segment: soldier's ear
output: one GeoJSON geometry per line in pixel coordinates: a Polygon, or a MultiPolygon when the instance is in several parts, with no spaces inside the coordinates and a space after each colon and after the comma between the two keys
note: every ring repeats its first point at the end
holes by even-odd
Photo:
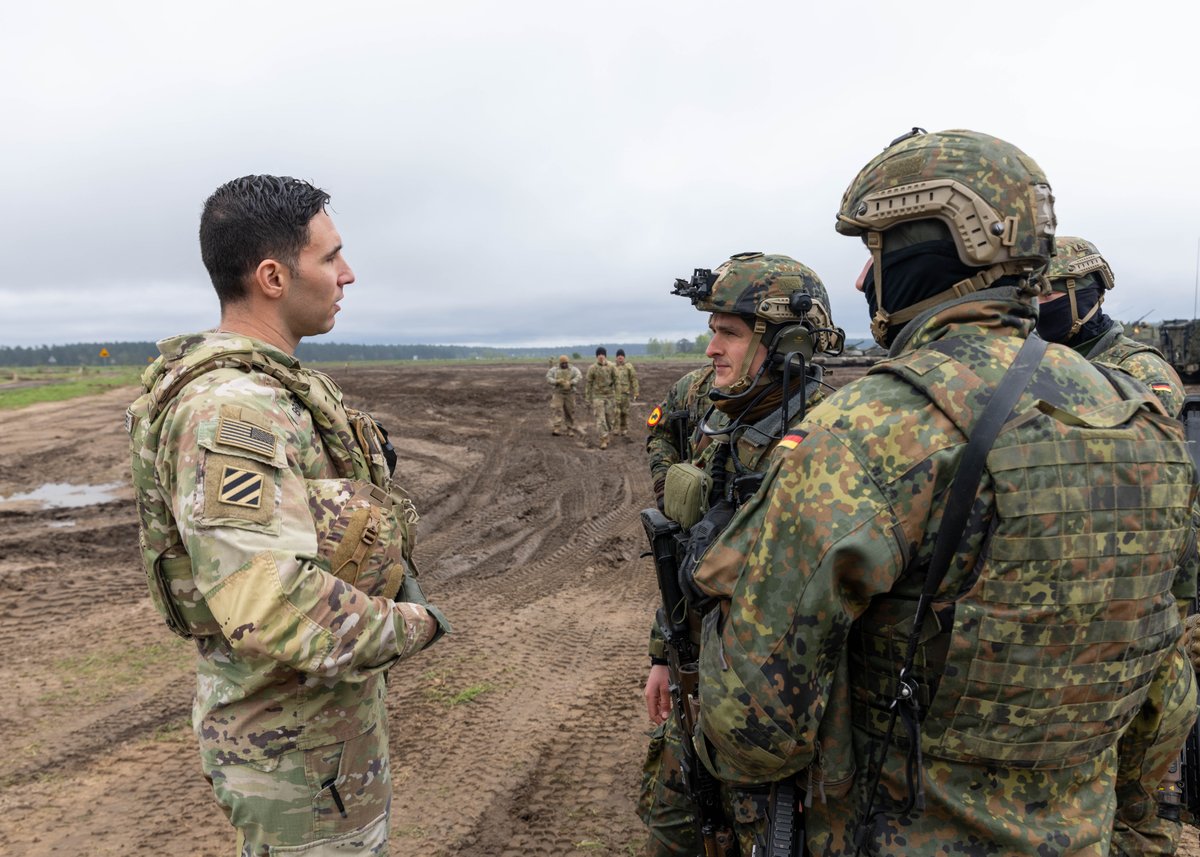
{"type": "Polygon", "coordinates": [[[260,295],[270,300],[278,300],[284,296],[290,283],[290,269],[276,260],[268,258],[261,261],[251,276],[250,289],[260,295]]]}

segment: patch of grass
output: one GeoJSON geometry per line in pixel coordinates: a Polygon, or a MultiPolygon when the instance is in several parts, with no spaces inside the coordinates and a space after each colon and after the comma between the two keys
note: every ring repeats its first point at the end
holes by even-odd
{"type": "Polygon", "coordinates": [[[487,682],[482,682],[464,689],[451,697],[447,702],[448,708],[462,703],[471,702],[480,695],[495,689],[495,686],[487,682]]]}
{"type": "Polygon", "coordinates": [[[143,367],[118,366],[113,367],[89,367],[81,374],[79,369],[31,370],[20,370],[11,374],[11,379],[0,376],[0,384],[8,381],[22,385],[7,389],[0,389],[0,409],[15,409],[42,402],[62,401],[103,392],[116,387],[137,385],[143,367]]]}
{"type": "Polygon", "coordinates": [[[172,666],[186,670],[191,661],[192,645],[180,638],[172,638],[165,641],[156,641],[135,647],[119,644],[104,650],[91,651],[81,658],[65,658],[53,662],[54,677],[58,679],[60,686],[42,695],[37,702],[50,704],[85,705],[103,703],[137,685],[148,675],[155,675],[172,666]]]}
{"type": "Polygon", "coordinates": [[[421,679],[430,685],[424,689],[424,696],[431,701],[440,703],[448,708],[473,701],[482,694],[495,689],[495,685],[490,682],[479,682],[457,691],[450,683],[456,671],[443,667],[428,670],[421,675],[421,679]]]}

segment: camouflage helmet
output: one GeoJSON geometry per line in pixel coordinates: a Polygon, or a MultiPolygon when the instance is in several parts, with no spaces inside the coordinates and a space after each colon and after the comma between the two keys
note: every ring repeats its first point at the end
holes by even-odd
{"type": "Polygon", "coordinates": [[[1093,243],[1082,238],[1070,236],[1060,236],[1055,239],[1056,255],[1051,261],[1045,275],[1050,284],[1050,290],[1064,292],[1068,290],[1067,282],[1084,279],[1088,274],[1095,273],[1105,291],[1114,288],[1115,279],[1111,268],[1093,243]]]}
{"type": "Polygon", "coordinates": [[[1104,300],[1105,292],[1115,287],[1115,279],[1110,267],[1093,243],[1082,238],[1070,236],[1063,236],[1055,238],[1056,254],[1044,275],[1048,285],[1046,291],[1066,294],[1070,302],[1071,316],[1071,325],[1066,340],[1073,338],[1091,318],[1095,316],[1104,300]],[[1095,302],[1083,317],[1079,316],[1076,289],[1090,283],[1090,275],[1094,275],[1100,286],[1095,302]]]}
{"type": "Polygon", "coordinates": [[[674,293],[688,297],[696,308],[705,312],[734,314],[743,318],[752,327],[753,335],[742,370],[731,391],[735,393],[750,387],[749,367],[760,343],[772,354],[801,353],[807,361],[817,352],[840,353],[845,334],[832,323],[828,294],[819,277],[810,268],[786,255],[747,252],[734,255],[715,270],[695,269],[691,281],[676,279],[674,293]]]}
{"type": "Polygon", "coordinates": [[[1020,275],[1031,291],[1039,287],[1037,276],[1054,254],[1054,198],[1045,175],[1033,159],[1011,144],[991,136],[967,130],[950,130],[931,134],[916,128],[894,141],[861,170],[844,193],[835,227],[840,234],[864,237],[874,259],[877,314],[871,325],[878,340],[887,327],[907,321],[921,312],[956,295],[987,288],[1003,276],[1020,275]],[[890,314],[882,309],[882,234],[901,223],[935,218],[948,226],[962,263],[984,270],[940,295],[890,314]]]}

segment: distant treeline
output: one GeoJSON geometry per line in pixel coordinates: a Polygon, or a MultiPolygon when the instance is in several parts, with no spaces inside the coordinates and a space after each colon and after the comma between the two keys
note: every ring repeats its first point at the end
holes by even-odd
{"type": "MultiPolygon", "coordinates": [[[[301,342],[296,354],[304,362],[340,362],[374,360],[465,359],[490,359],[550,357],[565,353],[575,360],[591,360],[597,345],[603,344],[612,358],[618,348],[623,348],[629,358],[686,349],[662,348],[690,342],[666,343],[651,339],[650,343],[600,343],[546,347],[496,347],[453,345],[373,345],[342,343],[301,342]]],[[[34,366],[57,365],[64,366],[143,365],[159,355],[154,342],[94,342],[47,346],[0,346],[0,366],[34,366]]]]}

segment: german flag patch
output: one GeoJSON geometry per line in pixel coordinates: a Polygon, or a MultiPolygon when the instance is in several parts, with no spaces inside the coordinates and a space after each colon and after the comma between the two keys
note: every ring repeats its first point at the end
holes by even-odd
{"type": "Polygon", "coordinates": [[[1172,388],[1170,384],[1166,383],[1153,383],[1150,385],[1153,392],[1170,392],[1172,388]]]}
{"type": "Polygon", "coordinates": [[[221,503],[252,509],[261,508],[264,489],[264,476],[260,473],[227,465],[223,468],[220,484],[218,498],[221,503]]]}
{"type": "Polygon", "coordinates": [[[793,433],[784,436],[780,441],[778,446],[785,449],[794,449],[803,441],[806,435],[797,433],[793,433]]]}
{"type": "Polygon", "coordinates": [[[655,428],[661,421],[663,415],[661,406],[656,406],[650,414],[647,420],[647,428],[655,428]]]}

